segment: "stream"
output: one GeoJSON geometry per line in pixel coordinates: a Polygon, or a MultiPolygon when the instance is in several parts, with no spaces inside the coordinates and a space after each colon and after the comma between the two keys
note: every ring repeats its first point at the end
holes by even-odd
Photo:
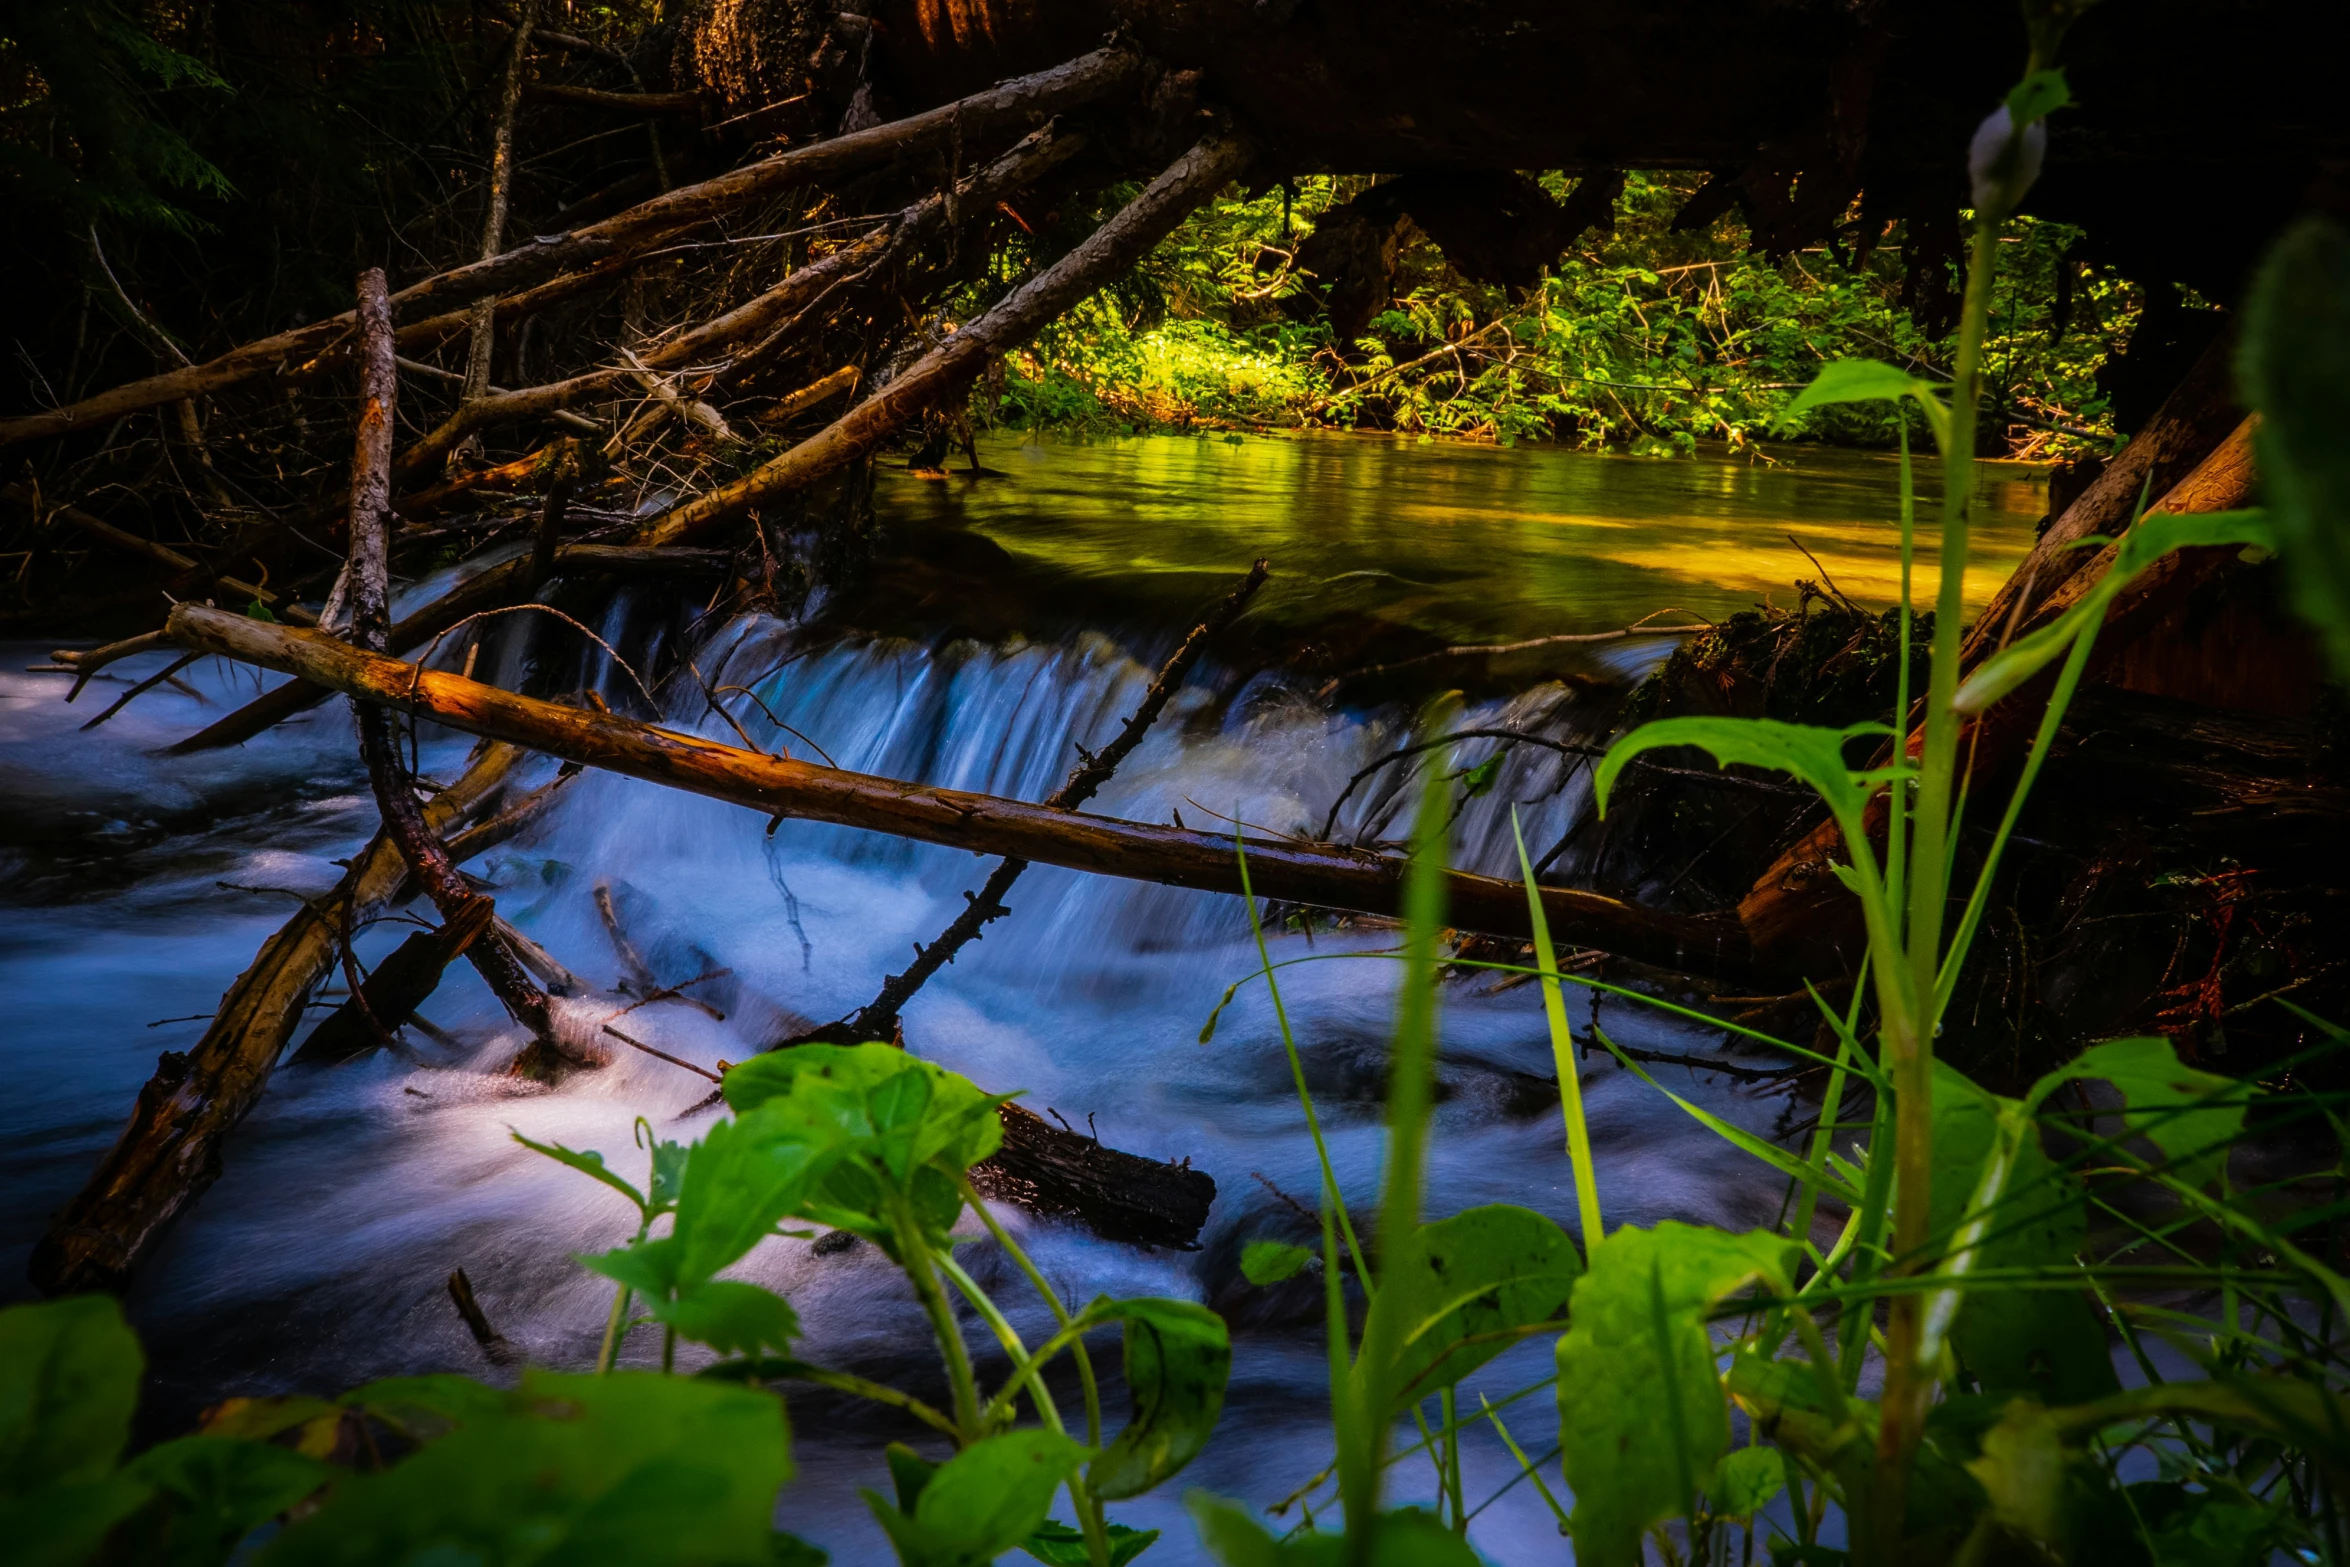
{"type": "MultiPolygon", "coordinates": [[[[1665,609],[1718,618],[1821,574],[1872,607],[1895,594],[1897,466],[1891,455],[1784,448],[1769,465],[1718,451],[1683,462],[1369,438],[1174,436],[1082,441],[983,438],[988,478],[879,476],[884,561],[905,564],[904,591],[866,589],[854,628],[821,635],[758,615],[696,630],[696,661],[711,685],[750,688],[733,713],[760,745],[892,777],[1038,799],[1113,731],[1197,613],[1260,554],[1276,573],[1250,615],[1265,646],[1347,648],[1391,632],[1429,647],[1616,629],[1665,609]]],[[[687,1139],[706,1081],[635,1053],[548,1091],[495,1073],[514,1043],[488,992],[461,967],[422,1010],[440,1036],[339,1068],[285,1068],[227,1148],[224,1173],[151,1256],[127,1303],[154,1366],[144,1430],[169,1435],[223,1395],[334,1391],[389,1373],[489,1370],[443,1292],[449,1269],[465,1267],[491,1320],[536,1364],[590,1364],[612,1289],[568,1260],[626,1239],[621,1199],[513,1143],[508,1131],[597,1150],[635,1178],[634,1120],[687,1139]]],[[[0,1104],[0,1299],[22,1298],[28,1250],[113,1138],[160,1052],[190,1047],[219,994],[301,897],[328,890],[376,820],[340,701],[240,749],[174,759],[151,753],[279,678],[205,662],[88,735],[75,728],[165,658],[118,663],[70,708],[41,644],[0,646],[0,1042],[12,1090],[0,1104]]],[[[1167,1532],[1149,1562],[1202,1560],[1180,1500],[1193,1487],[1268,1504],[1307,1480],[1329,1457],[1318,1295],[1239,1279],[1244,1241],[1302,1238],[1318,1177],[1263,984],[1244,984],[1205,1046],[1200,1028],[1226,987],[1258,967],[1240,900],[1034,867],[998,921],[906,1009],[909,1047],[1128,1151],[1205,1168],[1220,1191],[1198,1251],[1150,1253],[1005,1211],[1063,1298],[1150,1293],[1207,1300],[1235,1326],[1233,1386],[1216,1442],[1175,1482],[1111,1515],[1167,1532]]],[[[848,1013],[951,919],[987,868],[969,854],[753,813],[622,778],[586,773],[531,831],[475,862],[507,916],[596,986],[621,972],[592,891],[608,885],[622,925],[663,983],[728,971],[632,1015],[635,1037],[705,1066],[745,1056],[794,1022],[848,1013]]],[[[1353,773],[1409,735],[1402,706],[1339,706],[1281,664],[1203,668],[1089,810],[1136,819],[1313,831],[1353,773]]],[[[1509,1200],[1574,1223],[1539,992],[1470,978],[1446,986],[1429,1213],[1509,1200]]],[[[1362,1212],[1375,1201],[1393,972],[1377,929],[1275,934],[1281,982],[1342,1182],[1362,1212]]],[[[1603,1056],[1582,1064],[1609,1222],[1770,1223],[1781,1185],[1603,1056]]],[[[921,1319],[895,1271],[867,1246],[831,1255],[772,1239],[743,1271],[789,1296],[803,1320],[803,1357],[918,1386],[937,1371],[921,1319]]],[[[780,1522],[848,1563],[888,1559],[855,1489],[885,1484],[878,1442],[910,1434],[857,1409],[793,1393],[797,1475],[780,1522]]],[[[1585,773],[1562,755],[1520,747],[1456,825],[1455,864],[1514,877],[1511,801],[1537,855],[1588,809],[1585,773]]],[[[1523,689],[1473,692],[1467,722],[1602,740],[1607,687],[1636,679],[1671,653],[1669,637],[1592,643],[1523,689]]],[[[1487,1426],[1463,1455],[1476,1544],[1500,1560],[1560,1550],[1550,1511],[1487,1426]]],[[[2036,470],[1984,463],[1966,594],[1979,605],[2029,544],[2044,503],[2036,470]]],[[[628,674],[572,631],[501,631],[477,673],[509,685],[550,666],[641,710],[628,674]]],[[[685,621],[626,588],[603,600],[595,631],[641,670],[685,621]]],[[[1809,1109],[1692,1069],[1659,1069],[1678,1093],[1764,1133],[1809,1109]]],[[[1724,1040],[1611,1000],[1602,1016],[1624,1043],[1713,1056],[1724,1040]]],[[[1390,768],[1340,813],[1341,837],[1397,837],[1409,792],[1390,768]]],[[[1547,1340],[1499,1358],[1463,1384],[1465,1406],[1542,1380],[1547,1340]]],[[[1511,1430],[1535,1457],[1555,1442],[1556,1406],[1543,1388],[1510,1410],[1511,1430]]],[[[690,680],[665,689],[670,724],[734,742],[690,680]]],[[[980,1269],[1032,1343],[1046,1317],[1009,1266],[980,1269]]],[[[452,778],[470,742],[427,733],[423,771],[452,778]]],[[[384,920],[358,942],[372,964],[411,928],[384,920]]],[[[1407,1459],[1391,1494],[1432,1495],[1430,1467],[1407,1459]]]]}

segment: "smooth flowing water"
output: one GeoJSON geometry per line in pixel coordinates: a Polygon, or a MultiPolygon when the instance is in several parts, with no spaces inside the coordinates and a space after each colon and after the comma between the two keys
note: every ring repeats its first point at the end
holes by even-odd
{"type": "MultiPolygon", "coordinates": [[[[696,628],[697,663],[712,685],[754,689],[735,715],[761,744],[892,776],[1038,799],[1130,709],[1191,615],[1258,553],[1276,563],[1259,618],[1310,641],[1341,621],[1406,628],[1435,643],[1609,629],[1667,607],[1718,617],[1825,569],[1848,594],[1882,602],[1892,582],[1895,465],[1874,455],[1796,452],[1774,467],[1330,439],[1012,441],[982,447],[995,479],[883,477],[885,553],[922,581],[876,629],[821,636],[760,616],[696,628]]],[[[335,1390],[384,1373],[489,1369],[449,1306],[442,1280],[463,1265],[493,1322],[539,1364],[590,1362],[610,1291],[567,1259],[625,1238],[619,1199],[514,1144],[509,1130],[594,1149],[635,1174],[634,1121],[687,1138],[705,1081],[637,1054],[544,1091],[497,1073],[515,1040],[472,973],[455,971],[423,1013],[445,1037],[336,1069],[284,1068],[226,1150],[223,1175],[146,1264],[129,1301],[156,1368],[149,1420],[159,1434],[225,1394],[335,1390]]],[[[13,645],[0,675],[0,993],[10,998],[0,1119],[0,1296],[19,1293],[28,1248],[114,1136],[159,1053],[192,1045],[217,997],[300,896],[324,892],[374,823],[339,703],[239,750],[177,760],[151,753],[267,681],[207,664],[88,735],[74,726],[161,661],[124,663],[68,709],[63,676],[19,672],[45,650],[13,645]]],[[[907,1009],[909,1047],[1141,1155],[1191,1159],[1220,1189],[1200,1250],[1150,1253],[1005,1213],[1065,1299],[1149,1292],[1208,1300],[1236,1326],[1233,1391],[1217,1442],[1172,1486],[1113,1515],[1168,1531],[1152,1561],[1198,1560],[1178,1494],[1193,1485],[1264,1504],[1302,1484],[1328,1458],[1322,1351],[1313,1301],[1247,1287],[1236,1270],[1242,1242],[1308,1233],[1288,1196],[1315,1192],[1312,1156],[1263,985],[1245,985],[1206,1046],[1199,1030],[1224,988],[1258,966],[1239,900],[1033,868],[1013,908],[907,1009]]],[[[692,991],[719,1014],[667,1002],[631,1014],[636,1037],[704,1065],[740,1058],[799,1019],[842,1016],[950,919],[987,867],[974,856],[754,814],[623,779],[582,775],[534,831],[476,864],[513,920],[594,984],[611,985],[619,962],[592,895],[600,884],[662,981],[729,970],[692,991]]],[[[1283,667],[1203,669],[1090,810],[1134,818],[1315,826],[1352,773],[1406,736],[1399,710],[1336,707],[1283,667]]],[[[1510,1200],[1574,1222],[1538,992],[1471,980],[1448,986],[1429,1212],[1510,1200]]],[[[1374,1201],[1393,975],[1378,932],[1276,936],[1275,957],[1333,956],[1284,971],[1283,991],[1351,1200],[1374,1201]]],[[[1582,1067],[1610,1222],[1768,1223],[1779,1185],[1603,1057],[1582,1067]]],[[[804,1357],[916,1383],[935,1369],[918,1313],[881,1258],[770,1240],[744,1271],[790,1296],[805,1326],[804,1357]]],[[[856,1410],[795,1395],[799,1474],[782,1522],[850,1562],[887,1558],[854,1488],[882,1483],[879,1441],[909,1434],[856,1410]]],[[[1530,843],[1553,842],[1586,807],[1583,779],[1552,753],[1520,749],[1458,823],[1457,863],[1509,872],[1508,802],[1518,801],[1530,843]]],[[[1466,1454],[1469,1495],[1502,1491],[1471,1532],[1502,1560],[1556,1538],[1550,1514],[1496,1439],[1481,1429],[1466,1454]]],[[[2028,542],[2040,492],[2027,470],[1985,466],[1969,595],[1979,601],[2028,542]]],[[[1549,681],[1480,702],[1471,719],[1593,740],[1605,704],[1549,681]]],[[[479,671],[504,683],[566,660],[619,703],[631,679],[574,636],[545,632],[502,639],[479,671]]],[[[1766,1132],[1802,1108],[1680,1071],[1677,1091],[1766,1132]]],[[[596,629],[641,669],[673,619],[622,592],[596,629]]],[[[1724,1042],[1609,1002],[1609,1028],[1630,1043],[1716,1054],[1724,1042]]],[[[1620,682],[1654,665],[1673,644],[1649,638],[1597,645],[1588,670],[1620,682]]],[[[1496,1398],[1543,1378],[1546,1345],[1499,1359],[1467,1384],[1496,1398]]],[[[1399,804],[1392,784],[1349,803],[1340,831],[1376,835],[1399,804]]],[[[1510,1419],[1532,1454],[1550,1448],[1554,1405],[1538,1391],[1510,1419]]],[[[667,721],[731,741],[690,682],[667,721]]],[[[467,742],[426,737],[424,770],[452,777],[467,742]]],[[[373,963],[405,932],[386,921],[358,944],[373,963]]],[[[1428,1468],[1404,1464],[1400,1494],[1430,1494],[1428,1468]]],[[[1009,1305],[1023,1296],[1009,1268],[984,1270],[1009,1305]]]]}

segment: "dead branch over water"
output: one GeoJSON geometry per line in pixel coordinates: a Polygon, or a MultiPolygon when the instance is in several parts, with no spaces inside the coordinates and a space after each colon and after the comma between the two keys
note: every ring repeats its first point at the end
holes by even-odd
{"type": "MultiPolygon", "coordinates": [[[[1222,835],[1100,817],[992,796],[912,784],[766,755],[618,717],[581,712],[356,649],[335,639],[198,606],[180,606],[169,624],[179,644],[277,670],[466,731],[781,816],[863,828],[928,842],[1097,873],[1213,891],[1240,890],[1234,841],[1222,835]]],[[[1670,914],[1575,890],[1544,887],[1542,894],[1554,938],[1690,973],[1738,973],[1748,962],[1743,936],[1728,921],[1670,914]]],[[[1262,897],[1387,915],[1396,912],[1405,861],[1397,856],[1270,838],[1244,839],[1251,879],[1262,897]]],[[[1449,918],[1460,928],[1523,938],[1529,934],[1525,892],[1513,882],[1456,871],[1447,876],[1449,918]]]]}

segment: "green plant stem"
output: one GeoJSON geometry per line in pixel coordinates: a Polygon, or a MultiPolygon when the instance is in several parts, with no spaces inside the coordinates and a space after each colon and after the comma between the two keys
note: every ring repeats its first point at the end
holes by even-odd
{"type": "MultiPolygon", "coordinates": [[[[1898,642],[1894,715],[1896,764],[1906,760],[1910,718],[1910,675],[1915,518],[1914,476],[1908,433],[1908,418],[1905,412],[1900,423],[1900,568],[1898,642]]],[[[1887,888],[1889,901],[1896,910],[1905,906],[1907,833],[1905,829],[1908,782],[1898,777],[1888,786],[1887,888]]]]}
{"type": "Polygon", "coordinates": [[[1936,1016],[1946,1007],[1957,983],[1965,955],[1986,910],[1998,865],[2028,796],[2049,753],[2090,659],[2099,626],[2097,620],[2090,620],[2073,643],[2042,716],[2020,776],[1998,826],[1938,977],[1935,1004],[1936,1016]]]}
{"type": "Polygon", "coordinates": [[[903,1411],[950,1438],[959,1438],[958,1428],[948,1416],[922,1400],[895,1388],[850,1374],[793,1361],[786,1375],[788,1379],[825,1387],[903,1411]]]}
{"type": "Polygon", "coordinates": [[[1575,1181],[1579,1220],[1586,1256],[1604,1235],[1593,1158],[1571,1031],[1564,1006],[1555,950],[1548,933],[1546,917],[1514,804],[1511,815],[1513,838],[1528,899],[1529,916],[1545,1014],[1560,1091],[1569,1158],[1575,1181]]]}
{"type": "Polygon", "coordinates": [[[888,1198],[888,1215],[905,1271],[929,1320],[949,1376],[959,1448],[985,1435],[980,1420],[976,1385],[968,1348],[934,1268],[931,1253],[909,1202],[893,1191],[888,1198]]]}
{"type": "MultiPolygon", "coordinates": [[[[1796,1216],[1789,1233],[1798,1240],[1808,1243],[1821,1180],[1826,1175],[1828,1154],[1840,1119],[1849,1065],[1856,1052],[1858,1014],[1869,976],[1870,955],[1864,952],[1861,970],[1854,978],[1852,1001],[1846,1018],[1837,1029],[1838,1047],[1807,1162],[1814,1173],[1799,1197],[1796,1216]]],[[[1897,894],[1889,893],[1888,901],[1898,906],[1897,894]]],[[[1833,1013],[1826,1013],[1829,1024],[1835,1026],[1833,1013]]]]}
{"type": "MultiPolygon", "coordinates": [[[[1959,717],[1951,705],[1957,686],[1974,444],[1983,342],[1996,255],[1999,213],[1977,213],[1955,362],[1946,448],[1940,570],[1910,870],[1906,968],[1885,964],[1882,1031],[1896,1088],[1894,1250],[1908,1267],[1922,1261],[1929,1242],[1932,1183],[1932,1053],[1946,885],[1943,873],[1953,835],[1959,717]]],[[[1935,1379],[1918,1358],[1924,1324],[1917,1296],[1896,1296],[1888,1323],[1886,1384],[1865,1529],[1869,1559],[1888,1567],[1900,1560],[1908,1467],[1919,1439],[1935,1379]]],[[[1866,842],[1852,846],[1857,859],[1866,842]]]]}
{"type": "MultiPolygon", "coordinates": [[[[967,1204],[978,1214],[995,1242],[1011,1257],[1055,1318],[1059,1334],[1036,1354],[1039,1364],[1050,1358],[1062,1336],[1069,1335],[1076,1321],[1027,1254],[999,1222],[965,1174],[957,1177],[967,1204]]],[[[1100,1447],[1102,1439],[1101,1407],[1098,1383],[1081,1333],[1092,1324],[1090,1319],[1066,1339],[1080,1372],[1086,1407],[1088,1446],[1100,1447]]]]}
{"type": "Polygon", "coordinates": [[[1547,1484],[1538,1467],[1525,1453],[1501,1419],[1499,1409],[1479,1394],[1482,1412],[1524,1473],[1530,1478],[1556,1520],[1560,1533],[1565,1534],[1568,1529],[1568,1513],[1547,1484]]]}
{"type": "Polygon", "coordinates": [[[1367,1292],[1374,1288],[1366,1258],[1345,1203],[1302,1066],[1302,1060],[1274,976],[1273,965],[1250,881],[1245,849],[1236,828],[1235,845],[1244,902],[1295,1088],[1317,1156],[1327,1206],[1334,1210],[1359,1279],[1367,1292]]]}
{"type": "Polygon", "coordinates": [[[1467,1524],[1460,1459],[1456,1388],[1448,1386],[1442,1390],[1440,1401],[1441,1414],[1444,1425],[1442,1469],[1446,1497],[1451,1508],[1453,1525],[1456,1532],[1465,1533],[1467,1524]]]}
{"type": "Polygon", "coordinates": [[[610,1373],[614,1367],[620,1345],[628,1307],[634,1294],[629,1286],[621,1285],[617,1290],[607,1321],[596,1364],[596,1370],[599,1375],[610,1373]]]}

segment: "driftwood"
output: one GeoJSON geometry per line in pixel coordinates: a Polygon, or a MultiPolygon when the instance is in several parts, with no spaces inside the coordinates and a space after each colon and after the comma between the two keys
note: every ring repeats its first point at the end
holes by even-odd
{"type": "Polygon", "coordinates": [[[797,491],[875,450],[928,409],[969,388],[999,356],[1020,346],[1076,303],[1119,275],[1248,165],[1251,145],[1236,135],[1216,134],[1202,139],[1076,249],[1025,283],[974,322],[963,327],[848,414],[747,476],[676,506],[645,526],[639,541],[652,546],[684,541],[747,514],[772,499],[797,491]]]}
{"type": "MultiPolygon", "coordinates": [[[[1819,975],[1848,971],[1866,945],[1857,904],[1830,869],[1844,857],[1843,837],[1832,821],[1822,823],[1780,854],[1741,901],[1737,915],[1753,951],[1766,969],[1819,975]]],[[[2139,638],[2195,587],[2229,568],[2239,552],[2223,548],[2175,551],[2132,581],[2108,609],[2085,679],[2093,684],[2139,638]]],[[[1977,788],[2009,776],[2028,750],[2054,677],[2052,672],[2018,690],[1965,728],[1958,743],[1977,788]]],[[[2247,418],[2149,510],[2196,514],[2246,505],[2253,487],[2252,421],[2247,418]]],[[[2116,545],[2100,551],[2076,550],[2075,555],[2092,556],[2027,613],[2018,613],[2028,587],[2005,596],[2010,608],[2002,630],[2021,636],[2057,618],[2094,588],[2116,555],[2116,545]]],[[[2072,514],[2093,504],[2114,505],[2114,496],[2092,487],[2060,521],[2078,539],[2107,529],[2073,520],[2072,514]]],[[[1889,809],[1881,793],[1868,807],[1864,823],[1880,842],[1889,825],[1889,809]]],[[[1981,635],[1987,614],[1969,645],[1968,668],[2009,638],[1981,635]]],[[[2126,524],[2135,506],[2135,493],[2117,519],[2107,518],[2113,532],[2126,524]]],[[[1914,728],[1908,742],[1914,753],[1922,738],[1914,728]]]]}
{"type": "MultiPolygon", "coordinates": [[[[793,186],[829,183],[956,140],[964,146],[1043,123],[1059,113],[1100,101],[1139,82],[1144,68],[1138,56],[1123,48],[1105,48],[897,121],[797,147],[697,184],[684,186],[566,234],[545,237],[414,283],[392,297],[396,312],[448,311],[627,255],[760,203],[793,186]]],[[[242,345],[209,361],[120,386],[61,408],[0,421],[0,445],[64,434],[195,395],[214,394],[273,373],[281,364],[311,360],[352,335],[356,317],[348,313],[242,345]]]]}
{"type": "Polygon", "coordinates": [[[1077,1220],[1108,1241],[1191,1249],[1217,1193],[1213,1178],[1185,1163],[1163,1163],[1106,1147],[1096,1139],[1050,1123],[1014,1102],[998,1110],[1005,1137],[998,1153],[973,1168],[973,1184],[981,1193],[1046,1216],[1077,1220]]]}
{"type": "MultiPolygon", "coordinates": [[[[1240,890],[1234,842],[1221,835],[1099,817],[986,795],[914,785],[768,755],[605,714],[584,713],[360,650],[324,635],[187,604],[174,609],[169,627],[182,645],[272,668],[456,728],[781,816],[830,822],[960,848],[1104,874],[1221,892],[1240,890]]],[[[1751,967],[1744,936],[1731,920],[1668,913],[1569,888],[1540,889],[1553,938],[1686,973],[1737,975],[1751,967]]],[[[1405,862],[1401,857],[1274,838],[1243,839],[1257,894],[1315,906],[1389,914],[1397,912],[1405,862]]],[[[1446,878],[1449,918],[1457,928],[1525,939],[1530,934],[1525,891],[1515,882],[1452,871],[1446,878]]]]}
{"type": "MultiPolygon", "coordinates": [[[[850,1017],[821,1026],[787,1042],[793,1044],[823,1040],[845,1043],[898,1038],[901,1010],[924,983],[971,941],[979,938],[988,923],[1011,912],[1002,900],[1029,865],[1025,859],[1007,858],[997,865],[977,894],[966,894],[966,906],[933,943],[916,948],[916,961],[904,972],[889,976],[874,1001],[850,1017]]],[[[1242,581],[1195,626],[1156,676],[1139,705],[1110,743],[1097,753],[1079,748],[1080,763],[1058,789],[1042,803],[1049,809],[1073,811],[1090,799],[1143,739],[1211,639],[1232,625],[1268,576],[1269,562],[1259,559],[1242,581]]]]}
{"type": "MultiPolygon", "coordinates": [[[[299,1025],[311,994],[333,969],[347,933],[393,897],[407,872],[397,852],[380,834],[358,855],[334,892],[309,902],[264,943],[254,961],[231,985],[198,1044],[186,1052],[165,1052],[152,1079],[141,1090],[127,1126],[81,1191],[67,1204],[35,1249],[29,1269],[33,1283],[50,1294],[119,1288],[176,1216],[220,1176],[224,1140],[252,1108],[299,1025]]],[[[479,752],[461,777],[424,808],[427,827],[445,834],[501,787],[524,753],[514,746],[492,745],[479,752]]]]}

